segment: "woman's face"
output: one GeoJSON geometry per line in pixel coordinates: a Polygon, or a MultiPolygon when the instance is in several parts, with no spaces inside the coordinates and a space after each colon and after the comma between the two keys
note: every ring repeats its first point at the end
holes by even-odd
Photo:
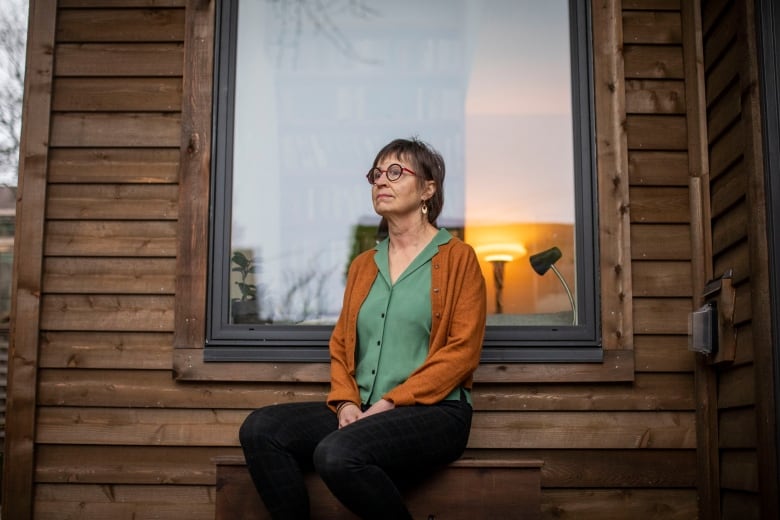
{"type": "Polygon", "coordinates": [[[375,211],[380,215],[385,217],[394,216],[403,216],[416,213],[420,215],[421,202],[430,198],[435,190],[433,181],[428,181],[421,187],[419,173],[415,175],[410,174],[407,170],[417,171],[415,164],[400,157],[393,156],[383,158],[377,163],[377,167],[384,172],[393,164],[398,164],[406,169],[396,181],[389,181],[384,173],[378,178],[372,186],[372,200],[375,211]]]}

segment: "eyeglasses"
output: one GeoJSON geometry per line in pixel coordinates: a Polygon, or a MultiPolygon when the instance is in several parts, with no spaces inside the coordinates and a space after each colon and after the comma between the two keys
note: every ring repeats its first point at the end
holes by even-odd
{"type": "Polygon", "coordinates": [[[401,166],[400,164],[391,164],[386,170],[382,170],[377,167],[371,169],[366,176],[369,184],[373,185],[381,176],[384,172],[388,181],[393,182],[397,181],[402,175],[404,171],[412,175],[416,175],[416,173],[409,169],[401,166]]]}

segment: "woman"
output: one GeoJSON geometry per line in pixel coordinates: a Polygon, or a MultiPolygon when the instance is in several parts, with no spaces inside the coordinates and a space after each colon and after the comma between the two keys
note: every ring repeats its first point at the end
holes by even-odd
{"type": "Polygon", "coordinates": [[[473,249],[435,225],[443,204],[444,161],[437,152],[421,141],[398,139],[379,151],[367,176],[371,189],[373,205],[389,235],[373,249],[358,255],[349,268],[341,313],[330,338],[331,386],[326,403],[290,403],[261,408],[248,416],[240,430],[240,439],[252,479],[273,518],[309,518],[309,502],[301,471],[312,465],[335,496],[356,515],[369,519],[411,519],[398,487],[399,483],[459,458],[467,445],[472,413],[470,392],[473,373],[479,362],[486,317],[485,283],[473,249]]]}

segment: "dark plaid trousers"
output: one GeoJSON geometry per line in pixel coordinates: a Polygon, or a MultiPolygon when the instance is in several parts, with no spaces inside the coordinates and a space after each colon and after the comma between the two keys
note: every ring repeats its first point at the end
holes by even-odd
{"type": "Polygon", "coordinates": [[[461,456],[467,444],[471,424],[472,408],[465,400],[443,401],[434,405],[403,406],[371,416],[339,429],[336,416],[323,402],[287,403],[260,408],[249,415],[241,427],[239,436],[251,477],[264,503],[274,519],[304,519],[310,516],[308,495],[304,483],[303,472],[314,468],[334,495],[351,511],[362,518],[371,520],[412,518],[402,499],[400,489],[415,482],[437,467],[453,461],[461,456]]]}

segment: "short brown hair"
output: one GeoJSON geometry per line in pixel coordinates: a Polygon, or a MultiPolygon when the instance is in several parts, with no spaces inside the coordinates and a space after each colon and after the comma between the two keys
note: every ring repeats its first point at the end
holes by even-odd
{"type": "Polygon", "coordinates": [[[442,155],[428,144],[415,137],[408,139],[395,139],[383,147],[377,154],[373,164],[373,168],[386,157],[396,157],[406,159],[414,163],[414,171],[420,177],[419,182],[423,184],[426,180],[435,182],[435,194],[427,201],[428,207],[427,219],[432,225],[436,226],[437,219],[442,210],[444,201],[444,191],[443,186],[445,175],[445,164],[442,155]]]}

